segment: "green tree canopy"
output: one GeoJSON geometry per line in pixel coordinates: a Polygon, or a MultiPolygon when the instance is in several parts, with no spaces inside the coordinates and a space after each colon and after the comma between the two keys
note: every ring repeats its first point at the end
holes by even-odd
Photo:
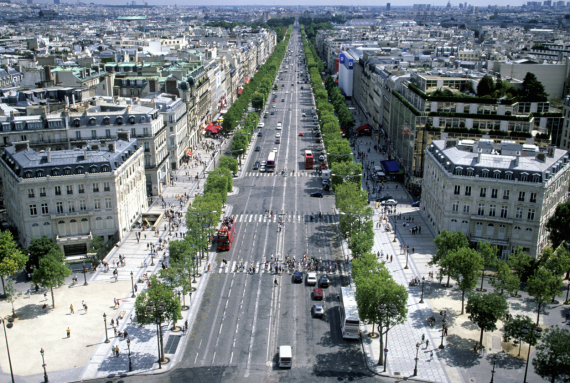
{"type": "Polygon", "coordinates": [[[526,290],[536,301],[538,306],[537,309],[537,326],[539,323],[540,311],[543,304],[549,299],[553,298],[559,292],[563,285],[562,276],[555,275],[544,267],[536,269],[533,276],[528,278],[526,290]]]}
{"type": "Polygon", "coordinates": [[[52,300],[52,307],[55,307],[53,288],[62,286],[65,282],[65,279],[71,275],[71,271],[68,266],[64,262],[63,255],[59,250],[51,249],[47,254],[40,258],[38,268],[34,269],[32,277],[33,282],[36,283],[42,287],[50,289],[52,300]]]}
{"type": "Polygon", "coordinates": [[[479,82],[478,86],[477,87],[477,96],[479,97],[483,97],[489,95],[493,92],[495,88],[493,79],[492,77],[488,75],[484,75],[479,82]]]}
{"type": "Polygon", "coordinates": [[[7,230],[0,232],[0,276],[2,283],[4,294],[6,294],[6,288],[4,278],[11,276],[22,270],[25,266],[28,260],[28,256],[23,254],[19,249],[10,231],[7,230]]]}
{"type": "Polygon", "coordinates": [[[567,229],[570,227],[570,199],[565,202],[561,203],[556,206],[554,214],[550,217],[546,223],[546,228],[549,233],[549,238],[552,243],[552,248],[557,248],[565,242],[570,244],[570,230],[567,229]]]}
{"type": "Polygon", "coordinates": [[[29,252],[28,268],[35,267],[36,269],[39,265],[39,259],[50,252],[53,249],[60,252],[60,247],[56,244],[54,239],[49,238],[45,235],[43,235],[39,238],[32,238],[30,245],[27,249],[28,254],[29,252]]]}
{"type": "Polygon", "coordinates": [[[498,261],[496,268],[495,276],[490,278],[490,283],[496,290],[500,290],[500,294],[503,294],[505,290],[509,295],[517,296],[520,289],[520,285],[521,281],[518,275],[513,274],[512,270],[506,262],[502,261],[498,261]]]}
{"type": "Polygon", "coordinates": [[[533,323],[531,318],[525,315],[516,315],[515,317],[505,322],[503,328],[503,338],[505,342],[509,342],[513,339],[519,341],[519,357],[522,343],[521,340],[526,343],[532,345],[536,344],[536,338],[533,331],[524,331],[526,325],[529,330],[531,328],[533,323]]]}
{"type": "Polygon", "coordinates": [[[458,285],[462,292],[462,299],[461,314],[464,314],[464,304],[465,292],[472,290],[477,284],[477,275],[479,271],[483,266],[484,262],[480,254],[475,250],[467,247],[463,247],[449,252],[446,257],[442,259],[441,263],[451,276],[456,280],[458,285]]]}
{"type": "Polygon", "coordinates": [[[535,74],[531,72],[527,72],[523,80],[523,88],[520,94],[523,99],[529,101],[546,101],[548,97],[548,92],[547,94],[543,85],[537,78],[535,74]]]}
{"type": "Polygon", "coordinates": [[[497,257],[498,249],[496,246],[492,245],[487,241],[483,241],[478,243],[477,247],[478,251],[482,258],[483,262],[482,272],[481,279],[481,285],[480,290],[483,291],[483,285],[484,279],[485,269],[495,267],[497,263],[497,257]]]}
{"type": "Polygon", "coordinates": [[[536,349],[536,355],[532,362],[536,373],[543,378],[550,378],[550,382],[554,382],[561,378],[565,382],[570,381],[570,330],[560,328],[556,325],[547,329],[536,349]]]}
{"type": "Polygon", "coordinates": [[[461,231],[449,231],[444,229],[435,237],[434,242],[437,248],[436,253],[432,255],[432,258],[428,264],[431,266],[435,265],[439,265],[443,273],[448,275],[447,286],[449,286],[449,278],[450,276],[445,266],[442,266],[441,262],[451,251],[459,249],[459,248],[468,247],[469,243],[465,234],[461,231]]]}
{"type": "Polygon", "coordinates": [[[508,305],[506,299],[503,295],[495,293],[490,293],[488,294],[471,294],[468,298],[466,310],[469,315],[469,319],[481,329],[479,344],[482,344],[484,331],[493,331],[497,329],[496,324],[498,320],[502,320],[505,316],[508,309],[508,305]]]}
{"type": "Polygon", "coordinates": [[[236,158],[227,156],[223,156],[220,158],[219,167],[222,168],[226,168],[233,172],[233,173],[237,173],[239,169],[238,168],[238,162],[236,158]]]}
{"type": "Polygon", "coordinates": [[[155,323],[156,316],[157,314],[147,311],[147,307],[151,301],[156,305],[161,302],[165,302],[164,310],[160,315],[161,321],[172,321],[174,322],[182,318],[181,311],[181,305],[177,295],[172,290],[168,285],[162,282],[154,274],[150,278],[150,288],[140,293],[137,297],[135,303],[135,309],[138,326],[155,323]]]}

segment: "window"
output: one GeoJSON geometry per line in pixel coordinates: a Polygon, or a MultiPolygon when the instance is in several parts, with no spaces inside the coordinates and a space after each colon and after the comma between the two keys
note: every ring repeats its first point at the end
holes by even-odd
{"type": "Polygon", "coordinates": [[[500,173],[499,171],[495,171],[494,174],[493,173],[495,179],[500,179],[500,173]]]}
{"type": "Polygon", "coordinates": [[[131,128],[131,136],[132,138],[136,137],[136,128],[131,128]]]}
{"type": "Polygon", "coordinates": [[[67,185],[66,187],[66,191],[68,195],[74,194],[73,193],[73,186],[71,185],[67,185]]]}
{"type": "Polygon", "coordinates": [[[104,191],[106,192],[110,191],[110,183],[108,182],[104,182],[104,191]]]}
{"type": "Polygon", "coordinates": [[[533,179],[532,182],[537,183],[539,182],[539,178],[540,179],[538,175],[533,175],[533,179]]]}
{"type": "Polygon", "coordinates": [[[45,197],[46,195],[46,188],[44,187],[40,187],[39,189],[39,193],[40,197],[45,197]]]}
{"type": "Polygon", "coordinates": [[[453,202],[452,207],[452,211],[454,212],[458,212],[459,210],[459,203],[457,202],[453,202]]]}
{"type": "Polygon", "coordinates": [[[84,200],[79,200],[79,211],[85,211],[87,210],[86,205],[86,201],[84,200]]]}
{"type": "Polygon", "coordinates": [[[537,193],[530,193],[530,202],[531,202],[535,203],[537,199],[537,193]]]}
{"type": "Polygon", "coordinates": [[[146,152],[150,152],[150,146],[148,142],[145,142],[144,145],[144,151],[146,152]]]}
{"type": "Polygon", "coordinates": [[[508,180],[512,180],[512,172],[506,172],[505,175],[505,179],[508,180]]]}
{"type": "Polygon", "coordinates": [[[105,208],[107,209],[111,209],[112,207],[112,205],[111,198],[105,198],[105,208]]]}
{"type": "Polygon", "coordinates": [[[525,240],[529,241],[532,240],[532,230],[531,228],[527,228],[526,230],[525,228],[525,240]]]}
{"type": "Polygon", "coordinates": [[[34,189],[28,189],[28,197],[30,198],[34,198],[35,196],[34,189]]]}
{"type": "Polygon", "coordinates": [[[56,210],[58,214],[62,214],[64,213],[63,208],[63,202],[56,202],[56,210]]]}
{"type": "Polygon", "coordinates": [[[485,205],[483,204],[479,204],[478,207],[478,215],[484,215],[485,205]]]}
{"type": "Polygon", "coordinates": [[[67,167],[69,168],[64,168],[64,174],[67,175],[71,175],[71,168],[67,167]]]}
{"type": "Polygon", "coordinates": [[[510,196],[510,190],[506,189],[508,190],[504,190],[503,193],[503,198],[504,200],[508,200],[510,196]]]}
{"type": "Polygon", "coordinates": [[[464,204],[463,207],[463,213],[469,213],[470,211],[470,205],[468,204],[464,204]]]}
{"type": "Polygon", "coordinates": [[[525,199],[525,193],[526,192],[523,191],[519,192],[519,196],[518,200],[521,201],[523,201],[524,203],[525,199]]]}
{"type": "Polygon", "coordinates": [[[501,218],[508,218],[508,205],[507,207],[506,205],[501,207],[501,218]]]}
{"type": "Polygon", "coordinates": [[[472,177],[473,177],[473,169],[468,169],[467,172],[467,176],[472,177]]]}
{"type": "Polygon", "coordinates": [[[93,192],[99,192],[99,184],[97,183],[93,183],[93,192]]]}
{"type": "Polygon", "coordinates": [[[486,197],[486,188],[481,188],[480,193],[480,197],[486,197]]]}
{"type": "Polygon", "coordinates": [[[77,131],[75,132],[76,134],[76,139],[80,140],[81,138],[81,131],[77,131]]]}
{"type": "Polygon", "coordinates": [[[91,137],[94,139],[98,138],[97,137],[97,131],[95,130],[91,130],[91,137]]]}
{"type": "Polygon", "coordinates": [[[95,199],[94,202],[94,209],[96,210],[100,210],[101,208],[101,201],[99,199],[95,199]]]}
{"type": "Polygon", "coordinates": [[[55,195],[61,195],[61,187],[59,186],[55,186],[55,195]]]}
{"type": "Polygon", "coordinates": [[[68,201],[68,212],[71,213],[75,212],[75,206],[74,201],[68,201]]]}
{"type": "Polygon", "coordinates": [[[496,214],[496,205],[491,205],[490,204],[489,215],[494,217],[496,214]]]}
{"type": "Polygon", "coordinates": [[[483,170],[481,176],[483,178],[488,178],[489,172],[488,174],[488,170],[483,170]]]}
{"type": "Polygon", "coordinates": [[[79,194],[83,194],[85,193],[84,186],[85,185],[82,184],[78,185],[78,192],[79,194]]]}
{"type": "Polygon", "coordinates": [[[492,189],[491,199],[492,198],[497,198],[498,196],[498,189],[492,189]]]}
{"type": "Polygon", "coordinates": [[[30,206],[29,204],[30,210],[30,215],[32,216],[36,216],[37,214],[37,205],[35,204],[31,204],[30,206]]]}
{"type": "Polygon", "coordinates": [[[518,239],[520,237],[521,229],[520,227],[516,226],[515,226],[513,230],[513,237],[514,239],[518,239]]]}
{"type": "Polygon", "coordinates": [[[530,220],[534,220],[535,214],[535,209],[530,209],[528,210],[527,219],[530,220]]]}
{"type": "Polygon", "coordinates": [[[41,211],[43,215],[49,214],[48,204],[46,203],[42,203],[41,206],[41,211]]]}
{"type": "Polygon", "coordinates": [[[517,219],[522,219],[523,215],[523,208],[517,207],[515,217],[517,219]]]}
{"type": "Polygon", "coordinates": [[[105,129],[105,134],[106,138],[111,138],[111,133],[110,129],[105,129]]]}
{"type": "Polygon", "coordinates": [[[522,176],[521,174],[521,181],[526,182],[528,180],[528,176],[527,174],[523,174],[522,176]]]}
{"type": "Polygon", "coordinates": [[[465,189],[465,194],[466,196],[470,196],[471,194],[471,188],[470,186],[466,186],[465,189]]]}
{"type": "Polygon", "coordinates": [[[149,132],[148,128],[144,127],[146,128],[143,128],[143,134],[144,136],[148,136],[149,134],[149,132]]]}

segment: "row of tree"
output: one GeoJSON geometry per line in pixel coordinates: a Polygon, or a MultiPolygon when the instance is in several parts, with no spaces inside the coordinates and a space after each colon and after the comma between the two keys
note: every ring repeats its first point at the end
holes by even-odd
{"type": "Polygon", "coordinates": [[[476,92],[478,97],[500,98],[505,96],[509,99],[518,96],[521,101],[546,101],[548,96],[542,83],[539,81],[534,73],[528,71],[523,80],[522,89],[520,92],[509,82],[501,79],[500,75],[497,76],[497,81],[495,82],[491,76],[487,75],[482,77],[478,84],[476,92]]]}

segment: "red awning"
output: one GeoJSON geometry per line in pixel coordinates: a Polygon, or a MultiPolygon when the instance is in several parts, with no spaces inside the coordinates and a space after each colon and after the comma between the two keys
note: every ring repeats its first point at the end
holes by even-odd
{"type": "Polygon", "coordinates": [[[362,130],[369,129],[369,124],[365,124],[365,125],[360,126],[356,129],[358,130],[362,130]]]}
{"type": "Polygon", "coordinates": [[[190,149],[186,149],[185,153],[187,154],[185,155],[192,156],[193,153],[192,152],[190,149]]]}
{"type": "Polygon", "coordinates": [[[238,95],[242,94],[243,90],[244,89],[240,88],[238,90],[238,95]]]}

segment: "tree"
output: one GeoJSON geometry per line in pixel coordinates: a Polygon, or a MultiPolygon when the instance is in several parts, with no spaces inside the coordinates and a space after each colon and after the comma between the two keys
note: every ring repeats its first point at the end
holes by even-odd
{"type": "Polygon", "coordinates": [[[506,299],[503,295],[495,293],[491,293],[487,294],[471,294],[468,299],[466,310],[469,315],[469,319],[478,326],[481,330],[479,343],[482,344],[484,331],[493,331],[497,329],[496,322],[503,319],[507,313],[508,307],[506,299]]]}
{"type": "Polygon", "coordinates": [[[361,257],[354,259],[351,263],[352,276],[355,281],[368,278],[372,274],[378,274],[382,273],[387,270],[384,262],[378,262],[375,254],[369,253],[365,253],[361,257]]]}
{"type": "MultiPolygon", "coordinates": [[[[513,253],[509,255],[508,263],[509,267],[515,271],[521,281],[526,272],[530,267],[534,260],[530,255],[523,251],[522,252],[522,247],[517,247],[519,248],[514,249],[513,253]]],[[[517,294],[518,296],[518,289],[517,294]]]]}
{"type": "Polygon", "coordinates": [[[570,331],[566,329],[561,329],[557,325],[547,329],[536,349],[536,354],[532,363],[535,369],[535,372],[543,378],[549,377],[551,382],[553,383],[560,377],[567,383],[570,379],[570,331]]]}
{"type": "Polygon", "coordinates": [[[517,296],[520,288],[520,280],[518,276],[514,274],[511,269],[506,262],[502,261],[497,262],[495,277],[490,277],[490,283],[496,290],[500,290],[500,294],[503,294],[506,289],[508,294],[513,296],[517,296]]]}
{"type": "Polygon", "coordinates": [[[505,322],[503,328],[504,333],[503,336],[505,342],[510,342],[511,338],[519,341],[519,351],[518,356],[520,356],[522,341],[523,341],[529,344],[535,344],[536,339],[533,331],[524,331],[526,325],[529,330],[531,328],[533,323],[531,318],[525,315],[516,315],[515,317],[505,322]]]}
{"type": "Polygon", "coordinates": [[[34,271],[32,277],[33,282],[43,287],[50,289],[52,300],[52,307],[55,308],[53,288],[62,286],[65,282],[65,278],[71,275],[71,271],[64,262],[63,254],[59,251],[52,249],[44,256],[39,259],[39,266],[34,271]]]}
{"type": "Polygon", "coordinates": [[[549,238],[552,243],[552,248],[558,248],[564,242],[570,243],[570,232],[567,227],[570,227],[570,200],[567,201],[556,206],[554,214],[550,217],[546,223],[546,228],[549,233],[549,238]]]}
{"type": "Polygon", "coordinates": [[[477,284],[477,275],[479,271],[483,266],[483,260],[480,254],[475,250],[467,247],[463,247],[449,252],[447,256],[442,261],[442,263],[452,277],[456,280],[458,285],[462,291],[462,297],[461,316],[464,312],[464,304],[465,292],[473,289],[477,284]]]}
{"type": "Polygon", "coordinates": [[[479,254],[481,255],[483,262],[482,272],[481,277],[481,284],[480,291],[483,291],[483,286],[485,270],[486,268],[490,268],[496,266],[497,262],[497,257],[498,249],[496,246],[492,245],[487,241],[482,241],[484,242],[479,242],[477,246],[479,254]]]}
{"type": "Polygon", "coordinates": [[[4,293],[8,302],[10,302],[12,306],[13,315],[14,319],[16,316],[14,308],[14,303],[17,299],[22,293],[20,292],[15,288],[13,280],[9,278],[9,280],[8,278],[4,287],[4,293]]]}
{"type": "Polygon", "coordinates": [[[184,258],[189,255],[192,250],[192,246],[189,241],[182,239],[184,240],[171,240],[169,243],[169,254],[170,262],[173,263],[178,262],[184,258]]]}
{"type": "Polygon", "coordinates": [[[481,78],[477,87],[477,96],[479,97],[483,97],[489,95],[493,92],[495,88],[493,80],[494,79],[490,76],[486,75],[481,78]]]}
{"type": "Polygon", "coordinates": [[[37,268],[39,265],[39,259],[50,252],[52,249],[60,251],[60,249],[53,239],[49,238],[45,235],[44,235],[39,238],[32,238],[30,245],[27,249],[29,256],[28,264],[28,268],[37,268]]]}
{"type": "Polygon", "coordinates": [[[541,307],[546,301],[554,296],[559,292],[563,285],[561,276],[557,276],[552,273],[542,266],[541,268],[536,269],[533,276],[528,279],[526,291],[536,300],[538,306],[537,309],[537,317],[536,324],[539,324],[540,311],[541,307]]]}
{"type": "Polygon", "coordinates": [[[570,268],[570,256],[567,250],[563,247],[559,246],[554,252],[552,248],[545,248],[543,251],[543,255],[541,261],[545,268],[555,275],[562,276],[568,272],[570,268]]]}
{"type": "Polygon", "coordinates": [[[231,172],[236,173],[238,172],[238,161],[233,157],[227,156],[223,156],[220,158],[219,167],[222,168],[226,168],[230,170],[231,172]]]}
{"type": "Polygon", "coordinates": [[[447,255],[451,251],[464,247],[468,247],[469,242],[465,234],[460,231],[455,231],[442,230],[435,238],[434,243],[438,249],[428,264],[431,266],[435,265],[439,265],[442,270],[442,272],[448,275],[447,284],[447,288],[449,285],[450,275],[440,263],[447,255]]]}
{"type": "Polygon", "coordinates": [[[548,97],[548,93],[546,93],[543,85],[537,78],[535,74],[531,72],[527,72],[523,80],[523,88],[521,94],[522,98],[526,100],[546,101],[548,97]]]}
{"type": "Polygon", "coordinates": [[[135,310],[139,326],[155,323],[156,313],[149,313],[147,310],[148,303],[152,302],[156,305],[161,302],[165,303],[163,312],[160,315],[161,322],[164,321],[172,321],[174,322],[182,318],[181,311],[181,305],[179,299],[169,286],[158,279],[155,274],[150,277],[150,287],[146,291],[142,291],[137,297],[135,303],[135,310]]]}
{"type": "Polygon", "coordinates": [[[348,239],[348,246],[351,251],[353,258],[357,258],[371,251],[374,245],[374,239],[373,224],[369,219],[362,228],[351,233],[348,239]]]}
{"type": "Polygon", "coordinates": [[[4,278],[13,275],[24,268],[28,260],[28,256],[24,255],[18,248],[16,243],[13,239],[11,232],[7,230],[0,232],[0,276],[5,296],[6,295],[4,278]]]}
{"type": "Polygon", "coordinates": [[[93,251],[97,252],[103,247],[105,243],[104,238],[100,236],[94,235],[91,241],[90,246],[93,251]]]}

